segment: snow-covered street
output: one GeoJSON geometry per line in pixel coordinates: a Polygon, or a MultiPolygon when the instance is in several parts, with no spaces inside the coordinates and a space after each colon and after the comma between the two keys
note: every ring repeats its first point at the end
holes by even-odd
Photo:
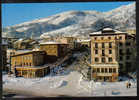
{"type": "Polygon", "coordinates": [[[79,73],[75,71],[71,72],[68,73],[70,74],[65,74],[61,75],[53,76],[50,75],[42,78],[29,79],[21,77],[16,78],[12,77],[8,77],[7,73],[3,75],[3,88],[4,90],[7,89],[19,91],[25,92],[27,94],[39,96],[47,96],[45,97],[52,96],[63,96],[61,95],[70,96],[137,96],[137,87],[135,82],[131,82],[132,85],[131,88],[126,89],[126,81],[118,82],[102,82],[86,81],[82,79],[82,75],[79,73]]]}

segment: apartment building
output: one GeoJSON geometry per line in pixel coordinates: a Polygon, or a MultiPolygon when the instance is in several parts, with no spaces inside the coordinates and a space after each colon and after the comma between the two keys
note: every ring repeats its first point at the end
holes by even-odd
{"type": "Polygon", "coordinates": [[[44,63],[44,58],[46,54],[45,51],[33,51],[29,52],[23,53],[13,55],[12,57],[11,55],[11,70],[16,76],[31,77],[31,78],[36,77],[41,77],[45,75],[48,70],[48,69],[47,65],[46,67],[42,67],[43,64],[44,66],[45,61],[44,63]]]}
{"type": "Polygon", "coordinates": [[[96,80],[99,81],[116,81],[118,80],[119,72],[128,73],[133,68],[135,61],[135,54],[132,52],[135,51],[135,38],[132,36],[124,32],[121,32],[117,30],[114,30],[110,28],[104,28],[102,31],[96,32],[90,34],[91,40],[91,68],[92,72],[91,77],[96,80]]]}
{"type": "Polygon", "coordinates": [[[45,51],[47,55],[46,57],[48,62],[54,62],[58,59],[57,58],[63,57],[67,54],[68,50],[67,47],[68,49],[68,44],[64,43],[56,42],[44,42],[46,43],[41,43],[40,45],[40,49],[41,51],[45,51]]]}
{"type": "Polygon", "coordinates": [[[69,44],[68,47],[68,49],[75,49],[76,47],[76,40],[78,40],[74,37],[70,36],[66,36],[64,37],[60,37],[55,40],[58,42],[69,44]]]}
{"type": "Polygon", "coordinates": [[[89,47],[90,49],[91,45],[91,40],[89,39],[84,39],[86,40],[81,40],[77,42],[79,43],[81,47],[89,47]]]}

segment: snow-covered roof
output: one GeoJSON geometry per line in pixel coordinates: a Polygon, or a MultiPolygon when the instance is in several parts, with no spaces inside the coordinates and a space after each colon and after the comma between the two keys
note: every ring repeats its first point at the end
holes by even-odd
{"type": "Polygon", "coordinates": [[[49,42],[44,42],[40,43],[40,45],[43,44],[66,44],[68,43],[56,42],[53,41],[49,42]]]}
{"type": "Polygon", "coordinates": [[[81,40],[77,42],[90,42],[92,40],[90,39],[86,40],[81,40]]]}
{"type": "Polygon", "coordinates": [[[123,32],[118,30],[114,30],[116,34],[125,33],[127,32],[123,32]]]}
{"type": "Polygon", "coordinates": [[[112,31],[114,29],[110,28],[104,28],[103,31],[112,31]]]}
{"type": "MultiPolygon", "coordinates": [[[[104,31],[114,31],[111,33],[116,34],[127,33],[125,32],[124,32],[117,30],[109,28],[105,28],[101,31],[90,33],[90,35],[96,35],[103,34],[107,34],[107,32],[105,33],[101,32],[104,31]]],[[[110,34],[109,32],[108,34],[110,34]]]]}
{"type": "MultiPolygon", "coordinates": [[[[49,66],[33,66],[31,67],[23,67],[21,68],[27,69],[40,69],[48,67],[49,66]]],[[[20,66],[16,66],[16,68],[20,68],[22,67],[20,66]]]]}
{"type": "Polygon", "coordinates": [[[18,53],[12,56],[13,57],[23,55],[30,54],[38,52],[46,52],[44,51],[30,51],[28,52],[18,53]]]}
{"type": "Polygon", "coordinates": [[[100,31],[96,32],[90,33],[90,35],[97,34],[103,34],[101,33],[103,32],[100,31]]]}

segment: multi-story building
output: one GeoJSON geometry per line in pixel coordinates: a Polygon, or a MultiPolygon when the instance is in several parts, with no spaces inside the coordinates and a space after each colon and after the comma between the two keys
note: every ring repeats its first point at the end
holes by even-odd
{"type": "Polygon", "coordinates": [[[76,47],[76,38],[71,36],[67,37],[69,36],[65,37],[57,38],[56,41],[59,42],[69,44],[68,47],[70,49],[75,49],[76,47]]]}
{"type": "Polygon", "coordinates": [[[24,49],[26,50],[21,50],[11,49],[7,49],[7,62],[9,65],[10,61],[10,57],[14,55],[23,53],[30,52],[33,50],[24,49]]]}
{"type": "Polygon", "coordinates": [[[85,47],[91,47],[91,40],[89,39],[85,39],[87,40],[81,40],[77,42],[80,44],[80,46],[85,47]]]}
{"type": "Polygon", "coordinates": [[[41,51],[45,51],[47,55],[47,57],[46,57],[48,62],[52,62],[57,60],[57,58],[63,57],[67,54],[68,50],[68,48],[67,50],[68,44],[64,43],[56,42],[44,42],[46,43],[41,43],[40,45],[40,49],[41,51]]]}
{"type": "Polygon", "coordinates": [[[133,67],[136,60],[135,59],[135,54],[132,52],[135,51],[135,38],[132,36],[124,32],[119,32],[121,31],[114,30],[110,28],[106,28],[101,31],[92,33],[90,34],[91,40],[91,66],[92,72],[91,77],[95,79],[95,80],[108,81],[117,81],[118,79],[119,72],[128,73],[133,67]]]}
{"type": "Polygon", "coordinates": [[[9,48],[13,48],[13,44],[17,39],[18,41],[18,38],[14,38],[10,37],[6,38],[8,37],[2,37],[2,41],[3,43],[7,43],[7,47],[9,48]]]}
{"type": "Polygon", "coordinates": [[[43,67],[42,65],[44,65],[45,61],[44,63],[44,58],[46,54],[45,51],[32,51],[30,52],[22,53],[11,56],[11,71],[17,76],[32,77],[30,78],[35,77],[41,77],[45,75],[49,70],[47,66],[43,67]]]}
{"type": "Polygon", "coordinates": [[[126,32],[130,34],[135,35],[136,33],[136,29],[127,29],[126,32]]]}

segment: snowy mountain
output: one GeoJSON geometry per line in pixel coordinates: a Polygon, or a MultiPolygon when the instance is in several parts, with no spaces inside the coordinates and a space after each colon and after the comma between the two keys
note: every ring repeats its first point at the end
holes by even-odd
{"type": "Polygon", "coordinates": [[[36,37],[41,36],[39,37],[52,36],[88,36],[88,33],[100,30],[101,29],[104,27],[109,27],[121,30],[124,30],[128,28],[134,28],[136,27],[136,23],[135,19],[136,15],[135,10],[135,3],[131,3],[133,4],[125,5],[107,12],[88,11],[71,11],[65,12],[51,16],[47,17],[48,18],[39,19],[27,22],[26,22],[12,26],[7,27],[2,29],[2,36],[7,37],[20,37],[18,38],[25,37],[36,37]]]}

